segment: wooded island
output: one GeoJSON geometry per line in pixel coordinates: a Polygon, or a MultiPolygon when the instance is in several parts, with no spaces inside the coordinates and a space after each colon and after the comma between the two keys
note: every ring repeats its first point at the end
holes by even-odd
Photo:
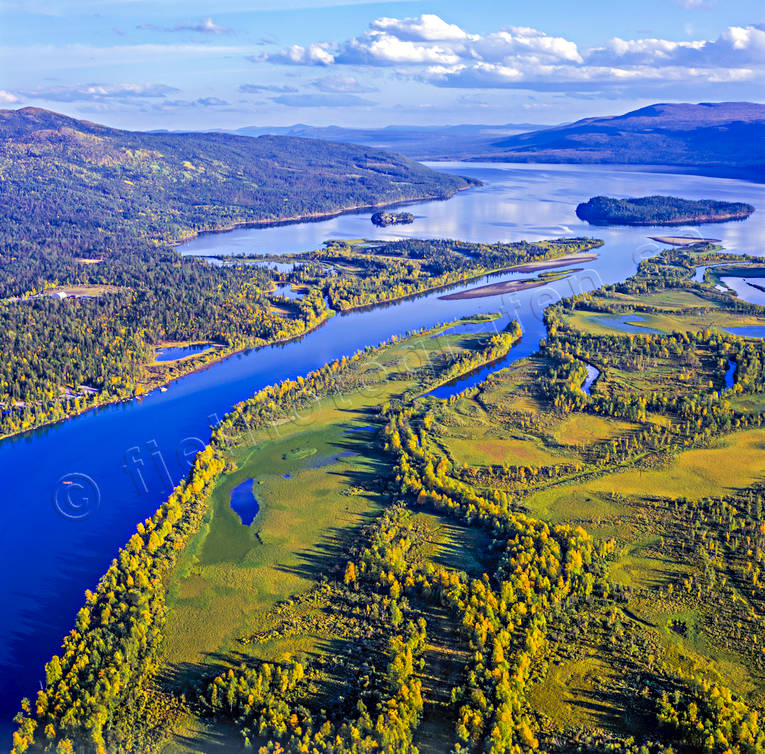
{"type": "Polygon", "coordinates": [[[756,209],[750,204],[712,200],[703,200],[697,201],[668,196],[655,195],[646,197],[621,199],[602,196],[596,196],[577,206],[576,213],[578,218],[594,225],[673,225],[696,224],[747,219],[756,209]]]}

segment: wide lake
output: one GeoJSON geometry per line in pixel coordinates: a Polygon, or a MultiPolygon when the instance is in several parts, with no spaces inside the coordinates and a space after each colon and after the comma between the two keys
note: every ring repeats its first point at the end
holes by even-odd
{"type": "MultiPolygon", "coordinates": [[[[181,246],[181,252],[196,255],[301,251],[317,248],[329,238],[449,237],[477,241],[515,240],[591,234],[606,241],[597,258],[582,271],[546,287],[481,299],[441,301],[439,292],[391,305],[333,317],[325,326],[296,342],[242,353],[175,382],[163,393],[157,391],[139,400],[100,409],[59,424],[0,442],[0,468],[6,491],[0,514],[0,567],[3,609],[0,613],[0,715],[5,735],[22,696],[33,696],[44,679],[44,662],[58,650],[62,637],[71,628],[87,587],[93,589],[119,548],[131,536],[137,523],[152,513],[186,471],[193,455],[209,437],[210,428],[232,405],[267,384],[310,371],[335,358],[409,330],[475,313],[502,311],[503,319],[518,318],[525,334],[504,364],[534,352],[545,331],[540,317],[545,306],[560,297],[623,279],[633,273],[639,261],[660,251],[660,245],[647,239],[656,228],[591,228],[575,218],[575,204],[597,194],[624,196],[667,193],[694,199],[710,198],[749,202],[758,209],[748,221],[671,230],[673,234],[720,238],[728,249],[760,255],[765,245],[765,185],[722,179],[672,174],[647,168],[442,163],[435,168],[481,179],[485,185],[456,195],[452,200],[410,205],[416,222],[393,231],[372,226],[369,213],[344,215],[325,221],[206,235],[181,246]]],[[[485,278],[451,290],[462,290],[488,282],[485,278]]]]}

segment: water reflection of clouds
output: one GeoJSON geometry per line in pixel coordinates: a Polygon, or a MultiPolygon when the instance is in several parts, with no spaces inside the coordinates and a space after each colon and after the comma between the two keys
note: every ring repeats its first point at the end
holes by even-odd
{"type": "Polygon", "coordinates": [[[392,233],[371,225],[369,213],[344,215],[324,221],[257,229],[243,229],[198,238],[183,246],[182,251],[190,254],[296,252],[320,248],[325,240],[332,238],[366,238],[380,240],[399,238],[451,238],[481,242],[532,240],[563,235],[588,235],[623,242],[628,239],[636,247],[647,242],[647,236],[666,234],[667,228],[645,227],[602,228],[579,222],[574,213],[576,205],[593,195],[634,196],[662,193],[694,198],[713,198],[749,202],[759,209],[748,220],[741,222],[702,225],[683,229],[683,235],[695,234],[720,238],[729,250],[760,254],[765,238],[765,185],[728,179],[676,174],[641,166],[495,164],[449,162],[432,164],[437,169],[481,179],[485,185],[458,194],[450,200],[411,204],[406,208],[415,215],[415,222],[392,233]]]}

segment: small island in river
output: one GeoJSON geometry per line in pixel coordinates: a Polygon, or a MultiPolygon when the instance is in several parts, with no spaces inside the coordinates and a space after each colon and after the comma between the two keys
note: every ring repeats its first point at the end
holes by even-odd
{"type": "Polygon", "coordinates": [[[676,225],[708,223],[747,219],[754,211],[754,206],[745,203],[710,200],[688,200],[676,197],[655,195],[645,197],[621,199],[602,196],[596,196],[577,206],[576,213],[578,218],[594,225],[676,225]]]}
{"type": "Polygon", "coordinates": [[[393,213],[382,211],[373,214],[371,218],[372,223],[380,227],[385,227],[398,224],[410,224],[414,222],[414,215],[410,213],[406,212],[393,213]]]}

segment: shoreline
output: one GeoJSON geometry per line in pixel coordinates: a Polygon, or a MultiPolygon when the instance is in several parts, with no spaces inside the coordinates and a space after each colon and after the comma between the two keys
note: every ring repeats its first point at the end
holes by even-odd
{"type": "MultiPolygon", "coordinates": [[[[191,241],[204,236],[220,234],[240,229],[253,229],[274,227],[313,222],[319,222],[350,214],[362,214],[368,211],[405,206],[426,202],[447,201],[451,199],[460,192],[472,189],[482,184],[475,182],[456,189],[450,195],[432,196],[353,206],[329,211],[289,217],[276,220],[268,219],[235,222],[218,228],[194,231],[188,236],[178,240],[168,242],[171,247],[175,249],[191,241]]],[[[183,254],[183,256],[201,256],[203,255],[183,254]]]]}
{"type": "Polygon", "coordinates": [[[668,245],[678,247],[690,246],[699,243],[720,243],[720,239],[704,238],[696,238],[688,236],[648,236],[649,240],[651,240],[668,245]]]}
{"type": "Polygon", "coordinates": [[[459,293],[443,296],[439,300],[449,301],[467,300],[491,297],[497,295],[501,295],[544,286],[555,281],[553,280],[546,281],[531,278],[524,280],[505,281],[505,283],[498,283],[490,284],[459,293]]]}
{"type": "MultiPolygon", "coordinates": [[[[462,280],[440,284],[395,298],[368,304],[363,304],[336,311],[341,315],[378,306],[383,306],[452,287],[469,283],[479,278],[502,274],[513,271],[526,271],[521,268],[527,265],[544,265],[533,268],[538,271],[566,266],[577,261],[592,261],[599,256],[588,252],[582,252],[586,259],[577,254],[547,261],[542,260],[538,262],[524,263],[494,270],[485,271],[471,276],[462,280]]],[[[594,248],[601,248],[605,243],[601,241],[594,248]]],[[[554,281],[542,281],[543,284],[554,281]]]]}
{"type": "MultiPolygon", "coordinates": [[[[480,272],[465,279],[444,283],[394,298],[356,306],[341,310],[328,309],[329,315],[302,332],[291,337],[259,344],[244,346],[231,351],[213,350],[215,357],[168,379],[157,383],[148,391],[140,395],[125,396],[99,402],[84,407],[80,410],[59,418],[50,420],[33,426],[0,436],[0,442],[27,434],[43,428],[68,421],[96,409],[140,399],[178,380],[192,375],[206,368],[217,364],[232,356],[251,350],[273,346],[284,345],[306,336],[326,324],[333,316],[349,314],[358,311],[395,304],[401,301],[467,283],[480,278],[512,271],[526,264],[555,265],[556,260],[562,266],[572,262],[563,260],[581,255],[566,255],[568,257],[529,263],[521,263],[508,268],[480,272]]],[[[587,251],[580,254],[596,257],[587,251]]],[[[602,241],[592,248],[599,248],[603,245],[602,241]]],[[[540,285],[547,284],[541,281],[540,285]]],[[[195,358],[189,355],[188,359],[195,358]]]]}
{"type": "Polygon", "coordinates": [[[635,221],[631,221],[607,218],[599,219],[588,219],[578,218],[594,227],[665,227],[690,226],[731,222],[741,222],[747,220],[753,212],[738,214],[734,213],[717,216],[688,217],[669,220],[635,221]]]}
{"type": "MultiPolygon", "coordinates": [[[[119,397],[94,403],[60,418],[54,419],[20,430],[0,436],[0,442],[19,437],[31,432],[71,420],[97,409],[143,399],[163,387],[167,387],[178,380],[183,379],[236,355],[252,350],[274,346],[285,345],[306,336],[324,325],[330,319],[339,313],[334,310],[328,309],[329,315],[301,333],[290,337],[259,344],[244,346],[231,351],[218,350],[212,349],[216,357],[165,380],[157,383],[148,391],[139,395],[119,397]]],[[[195,357],[189,356],[177,361],[181,362],[195,357]]],[[[155,365],[153,362],[147,366],[155,365]]]]}

